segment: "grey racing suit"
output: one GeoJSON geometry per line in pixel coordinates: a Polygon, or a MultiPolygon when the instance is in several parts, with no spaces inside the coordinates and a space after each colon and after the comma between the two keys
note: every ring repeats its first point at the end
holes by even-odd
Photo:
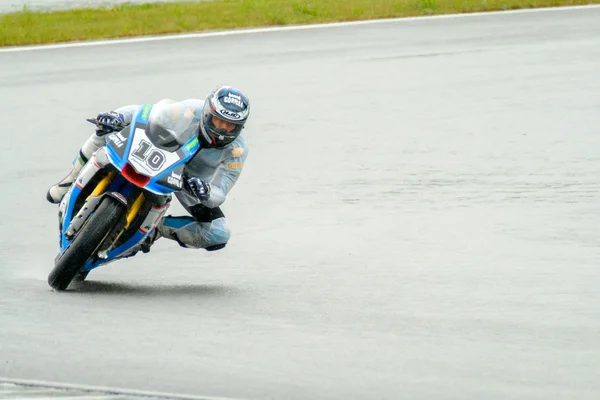
{"type": "MultiPolygon", "coordinates": [[[[210,184],[211,192],[208,200],[202,201],[192,194],[184,190],[175,193],[176,197],[191,216],[167,216],[162,219],[157,228],[158,235],[153,238],[155,240],[162,236],[177,241],[180,246],[188,248],[203,248],[209,251],[221,249],[226,245],[230,238],[231,233],[224,215],[219,207],[224,203],[229,192],[237,181],[242,171],[248,153],[247,140],[243,130],[233,143],[222,149],[210,148],[201,149],[185,166],[185,172],[188,177],[196,177],[210,184]]],[[[93,153],[106,144],[106,135],[100,137],[94,132],[81,148],[80,156],[85,163],[93,153]]],[[[113,110],[124,115],[125,123],[130,124],[140,105],[128,105],[113,110]]],[[[181,101],[194,109],[196,115],[201,115],[204,100],[194,99],[189,99],[181,101]]],[[[164,99],[159,102],[171,102],[174,100],[164,99]]]]}

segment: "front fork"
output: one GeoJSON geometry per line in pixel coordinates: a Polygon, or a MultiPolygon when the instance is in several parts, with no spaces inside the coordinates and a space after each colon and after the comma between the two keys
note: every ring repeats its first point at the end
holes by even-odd
{"type": "MultiPolygon", "coordinates": [[[[107,259],[110,252],[117,248],[122,235],[127,232],[133,222],[144,205],[148,200],[142,191],[140,192],[128,208],[124,219],[118,224],[114,228],[108,238],[103,244],[97,253],[99,258],[103,259],[107,259]]],[[[140,237],[130,245],[126,245],[119,255],[115,255],[115,257],[122,257],[136,250],[138,245],[143,242],[151,231],[156,229],[162,218],[165,214],[170,205],[169,199],[163,204],[157,204],[152,200],[152,206],[139,226],[136,232],[131,233],[131,236],[127,238],[127,242],[137,235],[140,237]]]]}

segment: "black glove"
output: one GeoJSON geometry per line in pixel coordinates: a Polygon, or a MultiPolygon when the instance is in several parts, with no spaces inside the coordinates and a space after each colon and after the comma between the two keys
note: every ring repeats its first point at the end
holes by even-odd
{"type": "Polygon", "coordinates": [[[113,132],[122,130],[125,126],[124,115],[113,111],[107,112],[98,114],[95,121],[97,126],[96,133],[99,137],[113,132]]]}
{"type": "Polygon", "coordinates": [[[211,188],[209,183],[206,182],[195,177],[190,177],[187,181],[189,187],[192,194],[196,196],[199,200],[204,201],[208,200],[210,197],[211,188]]]}

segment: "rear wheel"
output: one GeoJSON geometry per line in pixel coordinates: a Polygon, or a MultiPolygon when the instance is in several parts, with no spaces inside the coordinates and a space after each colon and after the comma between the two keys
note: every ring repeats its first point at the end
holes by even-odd
{"type": "Polygon", "coordinates": [[[117,200],[107,195],[101,202],[96,210],[89,218],[70,244],[62,256],[56,261],[55,266],[48,276],[48,284],[53,288],[57,290],[65,290],[78,273],[83,265],[91,258],[114,227],[122,217],[125,211],[124,206],[117,200]]]}

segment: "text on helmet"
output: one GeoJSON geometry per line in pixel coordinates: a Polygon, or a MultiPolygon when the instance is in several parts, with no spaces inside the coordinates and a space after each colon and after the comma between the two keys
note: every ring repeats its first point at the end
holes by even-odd
{"type": "Polygon", "coordinates": [[[240,96],[232,95],[234,94],[229,93],[228,96],[223,99],[223,102],[227,104],[233,104],[241,108],[245,107],[244,106],[240,96]]]}

